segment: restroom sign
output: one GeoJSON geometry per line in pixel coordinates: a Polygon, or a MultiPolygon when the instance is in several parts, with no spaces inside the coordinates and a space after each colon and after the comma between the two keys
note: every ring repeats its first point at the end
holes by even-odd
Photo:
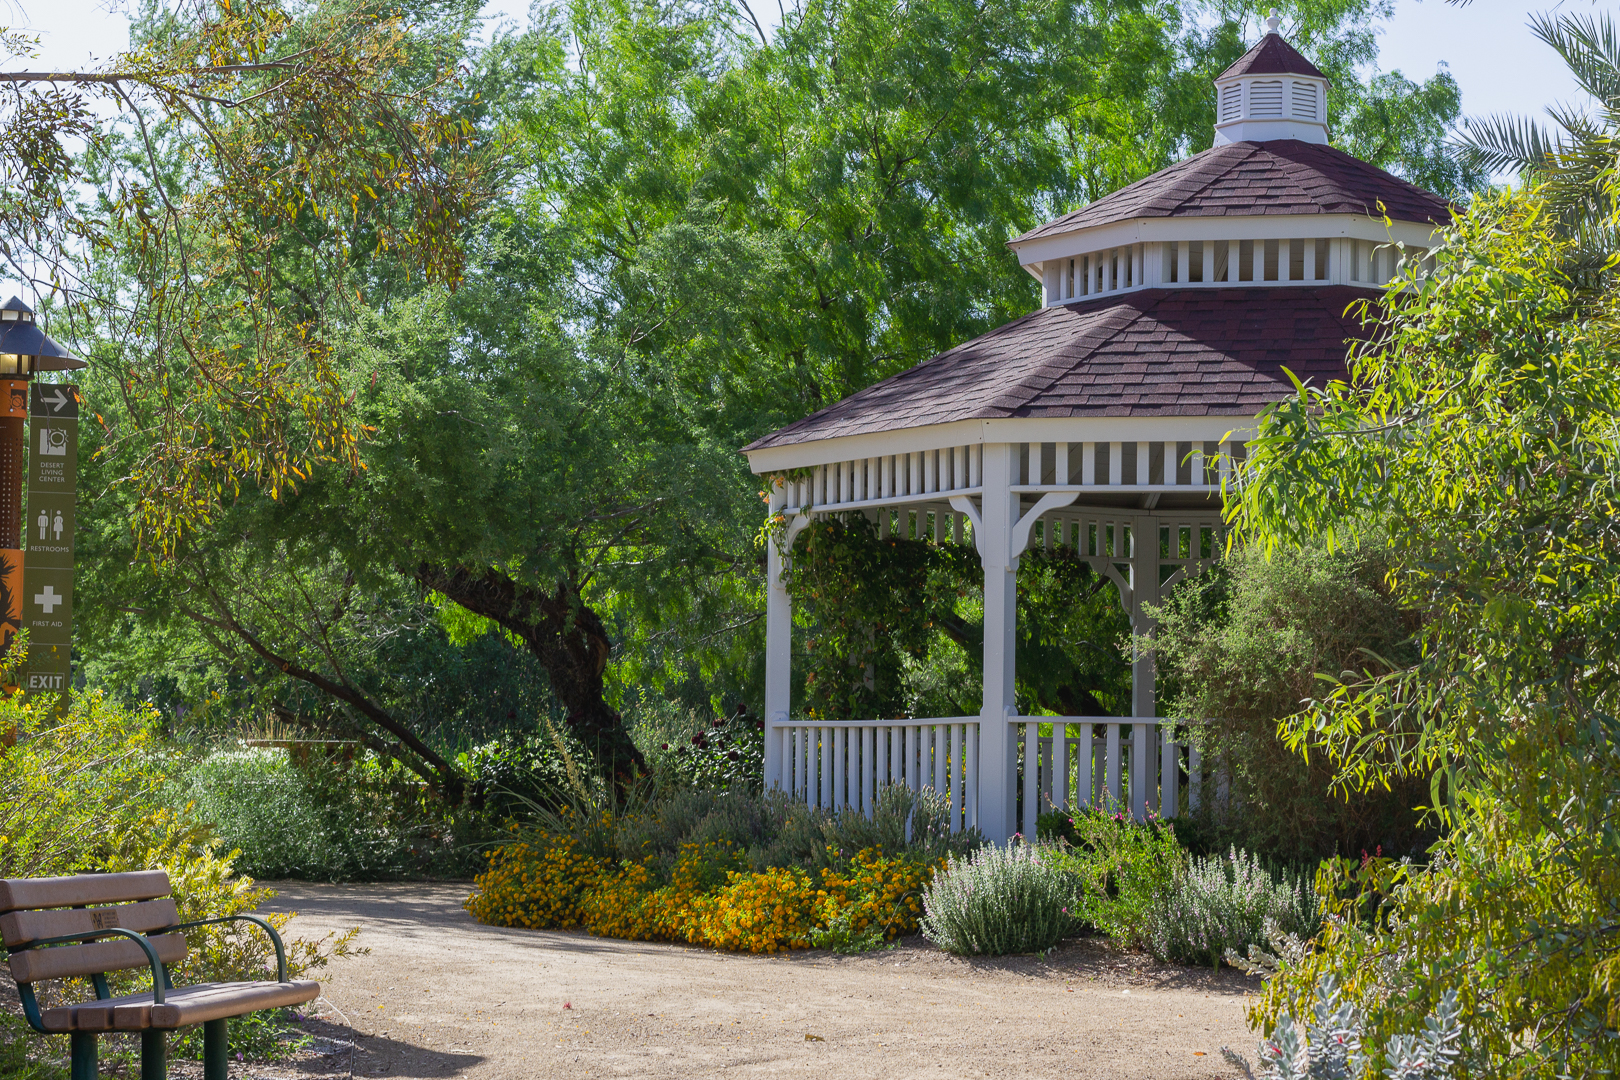
{"type": "Polygon", "coordinates": [[[23,521],[25,541],[22,626],[30,631],[29,653],[21,685],[28,692],[59,692],[70,686],[73,613],[75,500],[79,401],[76,386],[34,383],[30,388],[28,458],[28,497],[23,521]]]}

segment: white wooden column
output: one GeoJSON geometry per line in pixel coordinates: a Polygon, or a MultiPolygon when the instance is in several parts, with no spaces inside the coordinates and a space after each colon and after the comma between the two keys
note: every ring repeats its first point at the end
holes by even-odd
{"type": "MultiPolygon", "coordinates": [[[[1133,635],[1144,636],[1151,632],[1154,624],[1143,611],[1143,604],[1157,605],[1160,601],[1159,580],[1159,518],[1144,516],[1132,520],[1131,570],[1132,602],[1130,615],[1133,635]]],[[[1151,654],[1133,649],[1132,684],[1132,715],[1136,717],[1155,717],[1155,667],[1151,654]]]]}
{"type": "MultiPolygon", "coordinates": [[[[766,666],[764,696],[765,729],[764,752],[764,784],[767,789],[784,786],[781,734],[777,727],[788,723],[791,706],[791,639],[792,629],[791,600],[782,579],[785,562],[782,552],[774,540],[768,543],[768,570],[766,666]]],[[[782,510],[787,503],[787,487],[783,486],[771,490],[769,508],[773,515],[782,510]]]]}
{"type": "Polygon", "coordinates": [[[1013,725],[1007,721],[1015,705],[1016,580],[1017,560],[1011,556],[1012,534],[1020,509],[1019,496],[1011,491],[1018,463],[1017,444],[997,443],[983,446],[982,538],[978,541],[984,573],[984,657],[979,762],[979,827],[990,842],[1006,842],[1016,830],[1014,769],[1016,760],[1013,725]]]}

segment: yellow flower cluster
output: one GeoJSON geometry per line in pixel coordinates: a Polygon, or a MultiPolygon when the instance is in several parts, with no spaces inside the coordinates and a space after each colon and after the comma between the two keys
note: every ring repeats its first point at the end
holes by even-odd
{"type": "Polygon", "coordinates": [[[656,887],[648,864],[625,861],[617,865],[580,853],[574,839],[558,836],[543,850],[521,841],[490,853],[490,868],[475,880],[477,890],[464,904],[473,917],[489,924],[533,928],[581,926],[595,934],[634,940],[673,940],[756,953],[810,947],[812,932],[842,918],[857,933],[874,927],[890,938],[916,931],[921,911],[920,897],[937,866],[871,849],[858,852],[846,871],[824,871],[818,880],[800,867],[771,868],[759,873],[743,871],[741,853],[726,841],[684,845],[668,885],[656,887]]]}
{"type": "Polygon", "coordinates": [[[577,842],[567,837],[554,837],[542,851],[522,842],[494,850],[488,855],[490,869],[475,878],[476,891],[463,905],[479,921],[494,925],[530,928],[571,927],[581,924],[583,898],[597,883],[605,869],[602,861],[577,851],[577,842]]]}
{"type": "Polygon", "coordinates": [[[880,929],[888,939],[917,931],[922,911],[921,896],[938,867],[912,858],[884,856],[880,849],[864,849],[856,855],[847,873],[828,871],[823,875],[823,885],[829,896],[836,898],[837,909],[822,921],[827,924],[840,915],[848,913],[850,929],[857,933],[872,928],[880,929]]]}

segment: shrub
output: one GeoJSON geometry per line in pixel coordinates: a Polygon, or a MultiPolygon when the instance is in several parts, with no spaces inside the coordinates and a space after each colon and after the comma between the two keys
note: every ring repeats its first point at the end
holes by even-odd
{"type": "Polygon", "coordinates": [[[1079,896],[1076,914],[1083,923],[1131,947],[1148,947],[1151,936],[1154,906],[1169,888],[1188,857],[1180,846],[1173,825],[1157,821],[1137,822],[1121,810],[1083,809],[1071,815],[1058,850],[1051,855],[1055,865],[1075,878],[1079,896]]]}
{"type": "Polygon", "coordinates": [[[209,823],[227,845],[240,851],[240,868],[253,875],[323,881],[379,880],[435,868],[455,873],[468,861],[456,850],[458,820],[404,767],[366,754],[352,760],[308,755],[295,758],[282,748],[254,747],[216,750],[191,763],[176,759],[177,774],[163,789],[163,801],[209,823]]]}
{"type": "Polygon", "coordinates": [[[633,739],[647,761],[650,769],[668,783],[695,789],[760,791],[763,774],[764,723],[741,709],[724,716],[705,715],[696,710],[686,710],[661,699],[639,701],[626,718],[633,739]]]}
{"type": "Polygon", "coordinates": [[[952,953],[997,955],[1046,951],[1080,927],[1075,911],[1080,897],[1074,877],[1058,867],[1048,848],[1020,842],[1004,846],[987,845],[969,858],[952,858],[924,892],[923,934],[952,953]]]}
{"type": "Polygon", "coordinates": [[[1282,875],[1279,881],[1257,858],[1234,849],[1226,856],[1194,857],[1179,869],[1169,886],[1156,894],[1147,912],[1145,939],[1150,950],[1158,959],[1181,963],[1206,963],[1218,968],[1228,951],[1245,951],[1268,940],[1276,931],[1309,938],[1320,925],[1315,892],[1310,882],[1298,875],[1282,875]]]}
{"type": "Polygon", "coordinates": [[[1424,1030],[1416,1035],[1394,1035],[1383,1045],[1381,1071],[1376,1058],[1363,1052],[1363,1020],[1351,1002],[1341,1000],[1340,987],[1331,975],[1323,975],[1316,985],[1311,1017],[1302,1026],[1286,1013],[1280,1018],[1274,1037],[1259,1044],[1260,1080],[1373,1080],[1376,1076],[1392,1080],[1449,1080],[1459,1059],[1462,1030],[1457,993],[1449,990],[1424,1022],[1424,1030]]]}
{"type": "Polygon", "coordinates": [[[1239,548],[1209,570],[1179,585],[1154,613],[1160,622],[1150,645],[1157,657],[1165,715],[1223,719],[1193,726],[1190,735],[1208,763],[1225,762],[1230,771],[1230,805],[1218,806],[1206,787],[1204,805],[1182,837],[1193,849],[1214,854],[1234,845],[1281,861],[1303,862],[1376,850],[1416,856],[1436,837],[1414,808],[1429,802],[1428,775],[1417,773],[1396,779],[1390,787],[1346,793],[1330,790],[1337,769],[1328,754],[1299,755],[1279,737],[1277,723],[1326,691],[1321,677],[1358,681],[1366,671],[1378,675],[1413,659],[1412,623],[1389,594],[1386,557],[1370,547],[1334,550],[1320,544],[1270,559],[1259,549],[1239,548]]]}

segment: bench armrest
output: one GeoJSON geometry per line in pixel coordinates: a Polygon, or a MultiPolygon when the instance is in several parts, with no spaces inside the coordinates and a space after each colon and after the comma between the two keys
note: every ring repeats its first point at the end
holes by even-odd
{"type": "MultiPolygon", "coordinates": [[[[167,985],[163,966],[146,935],[125,928],[108,928],[91,933],[41,939],[28,942],[25,947],[8,950],[8,954],[24,951],[41,946],[75,943],[83,943],[90,939],[108,936],[121,936],[135,941],[146,955],[152,974],[154,1004],[164,1004],[167,985]]],[[[27,1021],[37,1032],[46,1033],[31,984],[19,984],[18,988],[27,1021]]]]}
{"type": "Polygon", "coordinates": [[[277,969],[277,983],[288,983],[284,945],[278,933],[266,919],[258,915],[238,914],[183,923],[166,928],[164,932],[179,931],[194,927],[221,924],[234,921],[245,921],[253,923],[262,928],[269,936],[275,952],[277,969]]]}

